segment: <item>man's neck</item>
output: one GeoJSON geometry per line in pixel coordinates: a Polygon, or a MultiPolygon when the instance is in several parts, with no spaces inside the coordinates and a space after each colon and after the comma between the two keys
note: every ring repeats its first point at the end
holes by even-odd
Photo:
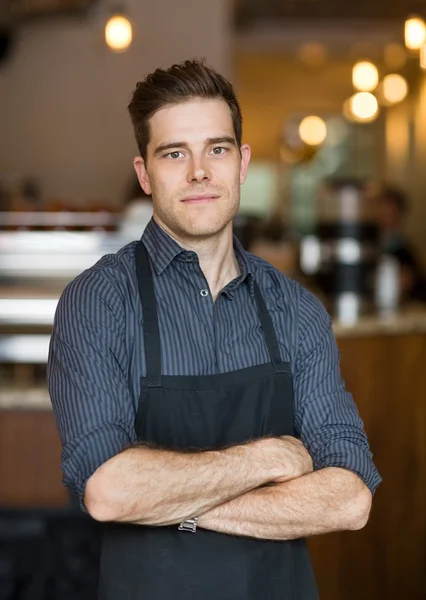
{"type": "Polygon", "coordinates": [[[231,281],[241,274],[241,270],[235,254],[233,246],[232,223],[230,223],[223,231],[207,239],[202,240],[182,238],[177,236],[167,228],[161,224],[158,225],[184,249],[196,253],[198,257],[201,269],[208,283],[210,291],[214,300],[222,289],[231,281]]]}
{"type": "Polygon", "coordinates": [[[214,301],[222,289],[230,282],[241,274],[241,270],[239,265],[233,248],[232,237],[232,232],[230,243],[223,246],[213,243],[209,246],[205,244],[196,251],[199,258],[200,266],[207,280],[213,299],[214,301]]]}

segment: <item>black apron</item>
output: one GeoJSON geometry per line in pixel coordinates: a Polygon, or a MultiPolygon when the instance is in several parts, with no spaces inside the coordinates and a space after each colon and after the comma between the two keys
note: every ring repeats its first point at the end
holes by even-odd
{"type": "MultiPolygon", "coordinates": [[[[178,530],[178,526],[153,527],[112,523],[105,526],[101,560],[99,600],[316,600],[318,596],[305,540],[269,541],[226,535],[198,528],[195,534],[178,530]]],[[[147,375],[141,379],[141,392],[135,427],[139,442],[149,442],[168,449],[216,449],[267,436],[294,435],[292,377],[289,364],[281,361],[278,343],[271,319],[258,286],[254,286],[256,303],[271,362],[222,374],[197,376],[167,376],[161,374],[161,348],[153,280],[148,253],[142,242],[136,248],[136,267],[143,312],[144,338],[147,375]]]]}

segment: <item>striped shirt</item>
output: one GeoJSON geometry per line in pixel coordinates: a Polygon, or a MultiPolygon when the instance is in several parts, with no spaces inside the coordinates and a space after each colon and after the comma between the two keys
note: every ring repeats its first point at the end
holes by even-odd
{"type": "MultiPolygon", "coordinates": [[[[357,473],[373,493],[381,479],[373,463],[363,425],[351,396],[345,389],[339,370],[339,355],[329,316],[315,296],[260,258],[246,252],[234,236],[234,250],[242,274],[225,286],[214,303],[196,254],[181,247],[151,219],[142,237],[151,259],[158,309],[161,344],[162,374],[167,375],[205,375],[222,373],[270,362],[255,303],[253,285],[254,279],[259,286],[276,331],[282,360],[290,363],[293,375],[295,428],[313,459],[315,469],[341,467],[357,473]]],[[[144,346],[142,333],[143,319],[135,268],[135,249],[137,242],[131,242],[115,254],[107,255],[68,285],[61,296],[56,312],[48,359],[48,386],[63,447],[62,464],[64,484],[82,500],[87,480],[100,465],[136,441],[134,424],[140,392],[140,378],[146,375],[144,346]]]]}

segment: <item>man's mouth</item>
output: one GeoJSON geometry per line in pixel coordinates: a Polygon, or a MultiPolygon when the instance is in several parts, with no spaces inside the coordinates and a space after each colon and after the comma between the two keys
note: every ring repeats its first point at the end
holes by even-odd
{"type": "Polygon", "coordinates": [[[216,194],[212,194],[206,193],[208,194],[196,194],[186,197],[182,199],[182,202],[189,204],[199,204],[212,202],[218,199],[220,197],[216,194]]]}

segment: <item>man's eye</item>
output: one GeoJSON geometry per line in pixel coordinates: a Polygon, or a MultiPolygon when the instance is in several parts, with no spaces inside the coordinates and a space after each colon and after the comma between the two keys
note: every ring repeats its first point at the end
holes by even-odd
{"type": "Polygon", "coordinates": [[[182,153],[179,151],[175,151],[165,155],[173,159],[177,159],[181,157],[182,153]]]}
{"type": "Polygon", "coordinates": [[[220,155],[225,153],[226,152],[226,148],[222,147],[216,147],[212,149],[212,153],[216,155],[220,155]]]}

